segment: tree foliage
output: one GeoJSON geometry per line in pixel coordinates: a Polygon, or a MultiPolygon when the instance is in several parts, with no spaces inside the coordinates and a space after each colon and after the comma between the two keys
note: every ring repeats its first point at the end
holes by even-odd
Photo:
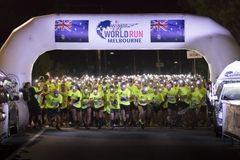
{"type": "Polygon", "coordinates": [[[37,60],[34,64],[33,70],[32,73],[32,77],[35,78],[33,79],[38,78],[39,75],[44,75],[48,72],[51,72],[54,64],[52,59],[51,59],[49,54],[42,54],[37,60]]]}
{"type": "Polygon", "coordinates": [[[240,44],[240,17],[238,13],[239,13],[240,5],[240,0],[211,0],[213,1],[207,0],[178,0],[179,5],[183,8],[183,12],[197,14],[197,15],[206,16],[211,18],[217,22],[222,25],[230,31],[235,39],[237,40],[238,44],[240,44]]]}

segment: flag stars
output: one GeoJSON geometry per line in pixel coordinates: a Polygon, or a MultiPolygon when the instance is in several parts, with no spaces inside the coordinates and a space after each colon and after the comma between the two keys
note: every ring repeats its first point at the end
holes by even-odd
{"type": "Polygon", "coordinates": [[[65,35],[62,34],[61,37],[62,41],[63,40],[65,39],[65,35]]]}
{"type": "Polygon", "coordinates": [[[151,42],[184,42],[184,20],[151,20],[151,27],[150,25],[151,33],[151,42]]]}
{"type": "Polygon", "coordinates": [[[71,21],[65,20],[59,20],[55,21],[55,41],[58,42],[88,42],[88,21],[86,20],[75,20],[71,21]]]}

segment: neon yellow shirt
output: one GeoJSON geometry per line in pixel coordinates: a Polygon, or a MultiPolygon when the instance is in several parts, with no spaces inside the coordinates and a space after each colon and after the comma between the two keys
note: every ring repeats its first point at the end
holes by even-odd
{"type": "Polygon", "coordinates": [[[142,106],[146,106],[149,102],[151,99],[151,95],[147,93],[143,94],[145,93],[140,92],[137,97],[138,101],[138,104],[142,106]]]}
{"type": "Polygon", "coordinates": [[[65,84],[67,88],[68,91],[71,90],[71,86],[72,86],[70,81],[66,81],[65,84]]]}
{"type": "Polygon", "coordinates": [[[74,107],[78,108],[82,108],[81,107],[82,93],[78,90],[77,89],[74,93],[71,89],[68,94],[69,98],[70,96],[71,102],[72,103],[74,107]],[[79,98],[80,98],[78,102],[77,99],[79,98]]]}
{"type": "Polygon", "coordinates": [[[173,104],[177,102],[177,98],[176,97],[178,93],[178,89],[174,88],[170,88],[172,89],[168,90],[166,97],[167,95],[167,101],[168,103],[172,103],[173,104]]]}
{"type": "Polygon", "coordinates": [[[118,92],[117,91],[113,93],[109,92],[107,95],[107,100],[109,104],[111,110],[112,109],[120,109],[120,97],[118,92]]]}
{"type": "Polygon", "coordinates": [[[198,107],[196,106],[200,104],[202,97],[201,93],[197,90],[193,91],[195,92],[191,92],[191,95],[190,108],[195,108],[198,107]]]}
{"type": "Polygon", "coordinates": [[[46,97],[49,93],[48,91],[44,91],[40,94],[39,105],[40,103],[40,108],[47,108],[46,101],[46,98],[45,100],[45,101],[43,101],[45,96],[45,99],[46,97]]]}
{"type": "Polygon", "coordinates": [[[184,87],[179,87],[178,95],[180,99],[180,101],[182,101],[188,104],[189,104],[189,96],[191,92],[189,88],[186,86],[182,86],[184,87]]]}
{"type": "Polygon", "coordinates": [[[140,90],[137,86],[133,85],[132,90],[132,94],[133,96],[137,96],[139,94],[140,90]]]}
{"type": "Polygon", "coordinates": [[[82,104],[82,109],[86,109],[88,107],[88,103],[90,99],[89,96],[90,98],[90,93],[87,94],[83,93],[82,104]]]}
{"type": "Polygon", "coordinates": [[[160,93],[152,93],[151,96],[151,101],[155,103],[162,103],[164,100],[163,95],[160,93]]]}
{"type": "Polygon", "coordinates": [[[207,92],[207,89],[204,87],[198,88],[198,86],[195,90],[199,91],[201,93],[202,97],[202,98],[206,96],[207,92]]]}
{"type": "Polygon", "coordinates": [[[56,97],[51,94],[49,94],[48,96],[47,94],[46,100],[47,108],[54,109],[58,108],[61,103],[62,105],[62,97],[60,93],[57,97],[56,97]]]}
{"type": "Polygon", "coordinates": [[[63,102],[61,108],[62,109],[66,109],[68,106],[68,96],[69,94],[67,90],[64,92],[60,92],[60,94],[61,94],[63,98],[63,102]]]}
{"type": "Polygon", "coordinates": [[[56,85],[52,83],[49,83],[48,86],[48,88],[50,92],[55,90],[58,89],[56,85]]]}
{"type": "Polygon", "coordinates": [[[164,97],[167,95],[168,91],[166,87],[163,87],[163,89],[161,93],[162,93],[164,97]]]}
{"type": "Polygon", "coordinates": [[[33,96],[37,99],[38,103],[40,99],[40,95],[41,94],[37,93],[41,91],[40,88],[33,86],[34,92],[35,90],[35,95],[33,96]]]}
{"type": "Polygon", "coordinates": [[[127,88],[123,91],[121,88],[119,92],[120,98],[120,104],[125,105],[130,105],[130,101],[131,93],[129,89],[127,88]]]}
{"type": "Polygon", "coordinates": [[[99,108],[103,107],[104,106],[103,95],[101,92],[99,92],[95,95],[94,93],[91,93],[89,98],[93,100],[94,104],[94,108],[98,109],[99,108]]]}
{"type": "Polygon", "coordinates": [[[41,91],[43,88],[43,86],[46,84],[43,82],[38,82],[38,85],[41,91]]]}

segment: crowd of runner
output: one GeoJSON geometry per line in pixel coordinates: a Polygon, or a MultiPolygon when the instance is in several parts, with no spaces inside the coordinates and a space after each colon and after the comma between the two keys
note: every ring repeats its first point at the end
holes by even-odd
{"type": "Polygon", "coordinates": [[[64,76],[60,78],[56,77],[54,78],[41,76],[30,85],[29,82],[24,85],[24,99],[27,101],[30,113],[29,125],[35,127],[46,126],[44,127],[53,126],[59,129],[62,127],[84,127],[88,129],[92,127],[97,127],[100,129],[104,126],[113,128],[118,127],[139,127],[143,128],[147,126],[174,127],[188,127],[193,128],[200,125],[207,125],[208,121],[206,98],[207,91],[204,79],[199,75],[192,76],[190,75],[144,75],[120,76],[113,75],[111,76],[101,76],[97,77],[85,75],[81,77],[70,77],[64,76]]]}

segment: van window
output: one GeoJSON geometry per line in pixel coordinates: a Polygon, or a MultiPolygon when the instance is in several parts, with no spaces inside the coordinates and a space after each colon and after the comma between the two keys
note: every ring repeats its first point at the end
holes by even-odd
{"type": "Polygon", "coordinates": [[[228,87],[224,88],[224,89],[221,99],[224,100],[240,100],[240,87],[228,87]]]}
{"type": "Polygon", "coordinates": [[[216,92],[216,96],[219,98],[223,87],[224,83],[223,83],[219,84],[219,85],[216,92]]]}

